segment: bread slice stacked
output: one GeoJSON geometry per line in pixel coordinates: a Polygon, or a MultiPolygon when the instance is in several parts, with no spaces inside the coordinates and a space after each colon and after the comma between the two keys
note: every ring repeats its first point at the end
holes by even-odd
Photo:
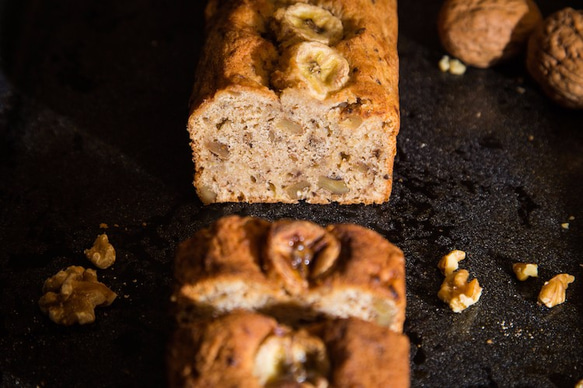
{"type": "Polygon", "coordinates": [[[397,21],[396,0],[289,0],[210,0],[206,11],[207,35],[193,90],[188,126],[195,168],[194,184],[202,202],[273,202],[294,203],[302,200],[311,203],[382,203],[388,200],[391,193],[396,140],[400,124],[398,90],[397,21]]]}
{"type": "Polygon", "coordinates": [[[228,216],[220,219],[208,228],[199,231],[179,246],[175,263],[175,289],[173,294],[178,326],[169,350],[169,377],[171,387],[289,386],[340,387],[346,386],[379,387],[408,387],[408,339],[402,333],[405,310],[405,288],[404,257],[401,251],[376,232],[357,225],[339,224],[323,227],[307,221],[278,220],[273,222],[251,217],[228,216]],[[246,381],[242,386],[230,382],[246,381]]]}

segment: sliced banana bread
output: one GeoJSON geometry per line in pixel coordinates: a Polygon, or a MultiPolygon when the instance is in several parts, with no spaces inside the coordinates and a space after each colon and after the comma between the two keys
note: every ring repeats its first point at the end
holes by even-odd
{"type": "Polygon", "coordinates": [[[396,0],[321,0],[299,1],[269,0],[210,0],[206,10],[207,36],[196,76],[188,125],[195,168],[194,185],[203,203],[224,202],[278,202],[291,203],[302,201],[313,203],[381,203],[389,200],[393,178],[393,165],[400,122],[398,92],[397,22],[396,0]]]}

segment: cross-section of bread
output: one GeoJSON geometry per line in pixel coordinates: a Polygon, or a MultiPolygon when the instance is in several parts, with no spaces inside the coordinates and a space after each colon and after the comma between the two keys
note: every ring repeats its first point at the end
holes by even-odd
{"type": "Polygon", "coordinates": [[[334,387],[338,388],[359,387],[365,388],[394,387],[405,388],[409,386],[409,342],[406,336],[358,319],[336,320],[294,328],[279,323],[273,318],[255,313],[236,311],[219,318],[181,327],[175,332],[169,347],[168,356],[169,388],[184,387],[234,387],[258,388],[263,387],[334,387]]]}
{"type": "Polygon", "coordinates": [[[197,71],[188,126],[195,167],[194,185],[201,200],[206,203],[239,201],[293,203],[302,200],[312,203],[381,203],[387,201],[391,192],[396,139],[400,123],[399,113],[396,0],[230,0],[210,0],[207,9],[207,37],[197,71]]]}
{"type": "Polygon", "coordinates": [[[229,216],[220,219],[208,228],[199,231],[179,246],[175,263],[176,286],[173,297],[178,307],[180,320],[184,321],[203,316],[225,314],[237,308],[267,313],[287,322],[315,319],[321,316],[332,318],[358,317],[401,333],[405,316],[405,288],[404,257],[402,251],[374,231],[360,226],[347,224],[331,225],[325,228],[308,221],[279,220],[272,223],[252,217],[229,216]]]}

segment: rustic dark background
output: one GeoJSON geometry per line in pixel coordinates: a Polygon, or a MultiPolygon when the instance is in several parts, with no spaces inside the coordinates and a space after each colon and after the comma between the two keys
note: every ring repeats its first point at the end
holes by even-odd
{"type": "MultiPolygon", "coordinates": [[[[583,375],[583,211],[583,113],[557,107],[546,98],[525,72],[522,60],[488,70],[469,69],[464,76],[443,75],[436,66],[443,52],[436,35],[435,19],[441,2],[434,0],[401,0],[400,5],[401,112],[402,124],[395,167],[394,193],[389,203],[381,206],[252,205],[236,204],[201,206],[191,185],[193,169],[185,126],[188,100],[202,41],[202,1],[106,0],[9,0],[0,2],[0,387],[164,387],[164,346],[172,324],[168,311],[172,259],[177,243],[222,215],[237,213],[269,218],[298,217],[323,223],[354,222],[377,230],[402,248],[407,256],[408,305],[406,330],[411,340],[411,374],[413,387],[572,387],[583,375]],[[119,255],[114,268],[98,271],[100,279],[120,295],[111,307],[97,310],[96,324],[63,328],[50,322],[36,307],[44,280],[68,265],[88,265],[82,253],[102,231],[99,224],[108,223],[107,232],[119,255]],[[480,303],[457,315],[435,297],[443,278],[435,266],[440,257],[455,247],[469,253],[462,265],[485,287],[480,303]],[[567,293],[568,302],[551,310],[536,304],[536,296],[544,281],[564,271],[577,277],[567,293]],[[511,271],[512,262],[531,261],[540,264],[540,278],[518,283],[511,271]]],[[[544,15],[574,2],[559,0],[539,0],[544,15]]]]}

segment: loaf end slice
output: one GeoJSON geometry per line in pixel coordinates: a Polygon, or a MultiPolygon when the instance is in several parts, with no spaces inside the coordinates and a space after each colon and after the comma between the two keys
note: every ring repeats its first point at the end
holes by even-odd
{"type": "Polygon", "coordinates": [[[195,168],[194,186],[203,203],[226,202],[296,202],[357,204],[383,203],[389,199],[393,180],[393,165],[400,122],[399,116],[396,1],[392,0],[317,2],[311,5],[324,10],[341,22],[341,34],[333,40],[322,42],[280,31],[283,15],[293,4],[276,6],[274,2],[254,0],[232,3],[220,11],[210,3],[208,37],[197,74],[188,126],[195,168]]]}

